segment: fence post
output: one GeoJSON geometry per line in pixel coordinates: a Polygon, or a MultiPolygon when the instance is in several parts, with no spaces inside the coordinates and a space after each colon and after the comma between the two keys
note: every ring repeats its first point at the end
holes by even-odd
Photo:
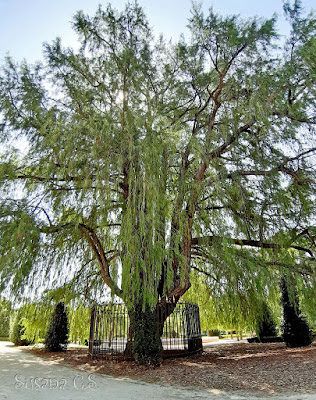
{"type": "Polygon", "coordinates": [[[89,344],[89,353],[93,358],[94,354],[94,341],[95,323],[95,316],[96,310],[95,306],[93,306],[91,312],[90,325],[89,344]]]}

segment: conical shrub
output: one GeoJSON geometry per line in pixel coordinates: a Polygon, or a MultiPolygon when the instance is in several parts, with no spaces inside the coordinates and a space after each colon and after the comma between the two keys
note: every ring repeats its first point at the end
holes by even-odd
{"type": "Polygon", "coordinates": [[[281,281],[282,298],[283,314],[283,320],[282,329],[284,342],[285,342],[287,347],[292,347],[309,346],[312,342],[312,335],[307,321],[305,317],[301,313],[299,306],[299,302],[295,287],[291,296],[289,294],[289,282],[284,276],[281,281]]]}
{"type": "Polygon", "coordinates": [[[266,302],[262,302],[262,318],[259,320],[258,327],[257,335],[260,341],[267,337],[275,337],[277,336],[276,323],[271,310],[269,306],[266,302]]]}
{"type": "Polygon", "coordinates": [[[69,329],[68,318],[67,313],[65,309],[64,303],[59,302],[56,306],[51,319],[46,335],[45,342],[45,346],[46,350],[54,352],[63,351],[67,349],[68,341],[69,329]]]}
{"type": "Polygon", "coordinates": [[[23,337],[25,329],[22,322],[22,315],[21,311],[17,311],[15,316],[13,317],[11,326],[10,327],[10,341],[14,343],[15,345],[20,346],[26,346],[30,344],[30,341],[24,338],[23,337]]]}

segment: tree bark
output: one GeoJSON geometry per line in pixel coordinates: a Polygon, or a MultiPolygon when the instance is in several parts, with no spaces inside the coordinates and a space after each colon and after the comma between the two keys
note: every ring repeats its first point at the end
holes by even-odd
{"type": "Polygon", "coordinates": [[[159,333],[156,310],[150,308],[147,304],[144,308],[141,302],[137,302],[129,312],[130,318],[130,328],[131,340],[128,346],[131,346],[132,354],[137,362],[140,364],[148,364],[159,365],[162,357],[162,342],[159,333]]]}

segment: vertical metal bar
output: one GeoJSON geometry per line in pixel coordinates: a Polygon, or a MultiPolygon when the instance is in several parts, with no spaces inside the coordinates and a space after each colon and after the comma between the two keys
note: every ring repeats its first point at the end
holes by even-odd
{"type": "Polygon", "coordinates": [[[89,353],[93,358],[93,343],[94,339],[95,323],[95,306],[93,306],[91,310],[90,324],[89,341],[89,353]]]}

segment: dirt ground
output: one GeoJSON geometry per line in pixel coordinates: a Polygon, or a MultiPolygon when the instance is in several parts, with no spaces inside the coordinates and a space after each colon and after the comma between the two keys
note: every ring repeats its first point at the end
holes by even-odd
{"type": "Polygon", "coordinates": [[[281,343],[265,344],[245,343],[223,344],[205,348],[204,352],[193,356],[173,359],[165,359],[159,367],[138,366],[133,362],[112,360],[92,359],[87,353],[87,349],[70,348],[67,352],[59,353],[50,353],[38,348],[29,349],[32,353],[60,364],[74,367],[82,371],[110,375],[114,377],[123,377],[153,383],[174,385],[180,387],[186,387],[216,391],[251,392],[258,395],[297,394],[316,394],[316,340],[311,347],[288,349],[281,343]]]}

